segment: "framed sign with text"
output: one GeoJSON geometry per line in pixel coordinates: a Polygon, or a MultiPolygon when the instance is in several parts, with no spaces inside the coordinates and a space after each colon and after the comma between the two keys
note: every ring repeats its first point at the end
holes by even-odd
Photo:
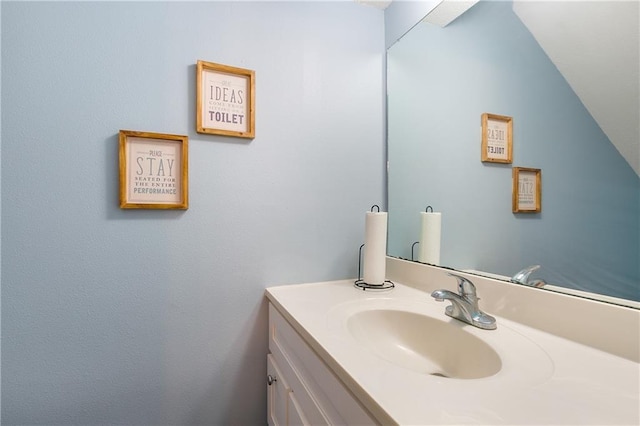
{"type": "Polygon", "coordinates": [[[512,196],[512,211],[515,213],[537,213],[541,211],[541,169],[514,167],[512,170],[513,183],[512,196]]]}
{"type": "Polygon", "coordinates": [[[197,65],[196,126],[199,133],[213,134],[253,139],[255,135],[255,71],[198,60],[197,65]]]}
{"type": "Polygon", "coordinates": [[[119,168],[120,190],[120,207],[124,209],[188,209],[188,137],[186,136],[124,130],[119,131],[119,168]]]}
{"type": "Polygon", "coordinates": [[[512,144],[513,122],[511,117],[493,114],[485,113],[481,116],[482,128],[482,135],[481,162],[512,163],[512,144]]]}

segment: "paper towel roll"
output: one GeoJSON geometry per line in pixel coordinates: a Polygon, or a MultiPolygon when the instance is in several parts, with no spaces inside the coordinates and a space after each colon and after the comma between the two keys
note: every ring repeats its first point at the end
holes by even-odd
{"type": "Polygon", "coordinates": [[[367,212],[365,219],[365,240],[363,260],[364,268],[363,281],[368,284],[384,284],[386,277],[386,249],[387,227],[387,212],[367,212]]]}
{"type": "Polygon", "coordinates": [[[419,249],[419,257],[418,259],[420,262],[438,265],[440,264],[441,226],[441,212],[421,212],[421,229],[419,249]]]}

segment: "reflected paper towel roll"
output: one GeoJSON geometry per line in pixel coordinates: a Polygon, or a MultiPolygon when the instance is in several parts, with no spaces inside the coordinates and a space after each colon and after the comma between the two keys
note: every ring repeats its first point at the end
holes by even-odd
{"type": "Polygon", "coordinates": [[[387,212],[367,212],[365,220],[365,240],[363,260],[364,268],[363,279],[365,283],[372,284],[383,284],[386,278],[386,248],[387,226],[387,212]]]}
{"type": "Polygon", "coordinates": [[[441,212],[421,212],[421,228],[419,250],[419,257],[418,259],[420,262],[438,265],[440,264],[441,226],[441,212]]]}

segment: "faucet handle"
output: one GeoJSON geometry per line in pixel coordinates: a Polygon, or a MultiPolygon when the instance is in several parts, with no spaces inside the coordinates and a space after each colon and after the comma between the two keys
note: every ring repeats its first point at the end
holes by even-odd
{"type": "Polygon", "coordinates": [[[464,277],[457,274],[452,273],[448,273],[448,275],[456,278],[458,286],[458,292],[460,296],[477,300],[476,291],[475,285],[471,281],[464,277]]]}

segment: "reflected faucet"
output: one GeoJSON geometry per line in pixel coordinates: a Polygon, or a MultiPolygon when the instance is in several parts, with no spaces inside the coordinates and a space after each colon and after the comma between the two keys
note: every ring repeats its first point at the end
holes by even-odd
{"type": "Polygon", "coordinates": [[[517,273],[511,278],[511,282],[525,285],[540,288],[547,284],[545,280],[539,279],[529,280],[529,276],[536,270],[540,268],[540,265],[532,265],[522,270],[517,273]]]}
{"type": "Polygon", "coordinates": [[[448,290],[434,290],[431,295],[436,301],[442,301],[447,300],[452,303],[445,308],[445,314],[451,317],[462,321],[482,329],[492,330],[497,328],[495,318],[481,311],[478,306],[478,302],[479,298],[477,297],[475,285],[467,279],[457,274],[449,273],[447,274],[454,277],[458,280],[458,292],[457,294],[448,290]]]}

